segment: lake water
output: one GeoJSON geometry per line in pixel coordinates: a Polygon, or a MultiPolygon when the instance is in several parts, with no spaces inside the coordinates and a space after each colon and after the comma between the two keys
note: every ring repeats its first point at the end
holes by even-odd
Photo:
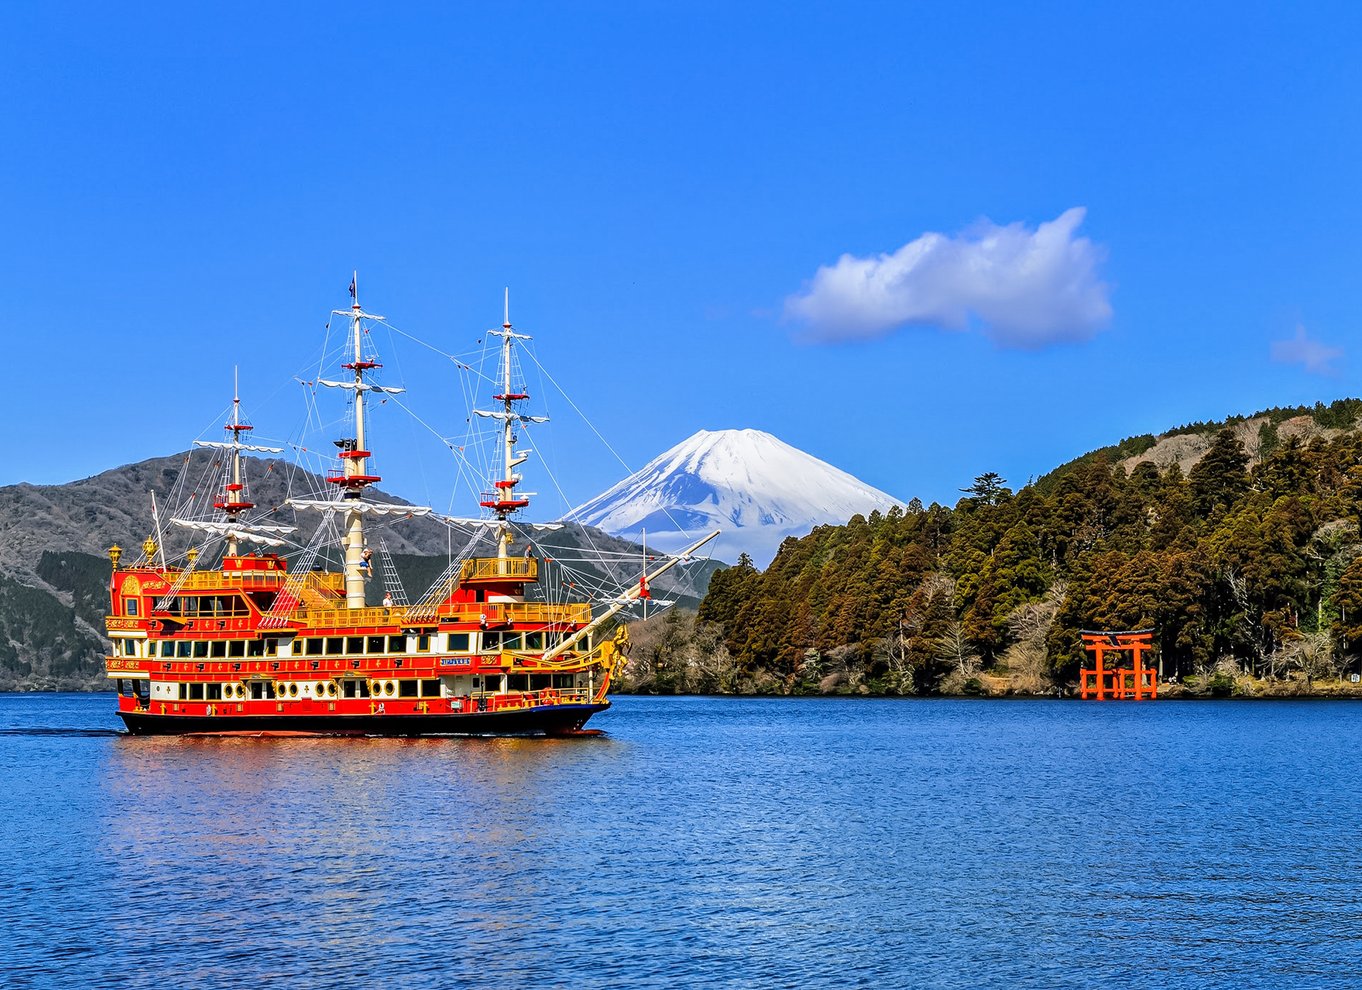
{"type": "Polygon", "coordinates": [[[814,699],[623,698],[593,722],[607,737],[571,740],[166,739],[122,736],[108,696],[0,695],[0,982],[9,987],[864,987],[1354,987],[1362,983],[1362,777],[1359,773],[1361,703],[1116,703],[814,699]]]}

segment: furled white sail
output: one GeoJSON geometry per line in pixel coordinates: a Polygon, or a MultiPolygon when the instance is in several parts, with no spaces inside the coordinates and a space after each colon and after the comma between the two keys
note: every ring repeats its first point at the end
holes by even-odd
{"type": "Polygon", "coordinates": [[[235,540],[251,542],[269,546],[286,546],[288,541],[282,540],[278,536],[294,532],[295,527],[271,525],[249,525],[201,520],[192,520],[173,518],[172,523],[183,528],[209,533],[235,540]]]}
{"type": "Polygon", "coordinates": [[[310,509],[329,512],[357,512],[361,515],[390,516],[423,516],[432,512],[431,507],[367,502],[356,499],[346,500],[326,500],[290,499],[285,503],[293,508],[310,509]]]}
{"type": "MultiPolygon", "coordinates": [[[[497,527],[502,525],[502,520],[495,518],[472,518],[447,516],[436,514],[436,518],[449,525],[464,526],[478,526],[497,527]]],[[[552,531],[564,528],[564,523],[529,523],[517,521],[513,525],[517,528],[527,528],[539,531],[552,531]]]]}
{"type": "Polygon", "coordinates": [[[233,449],[269,453],[281,453],[283,448],[228,442],[194,440],[194,446],[218,449],[233,449]]]}
{"type": "Polygon", "coordinates": [[[405,388],[374,385],[369,383],[343,382],[319,379],[317,383],[324,386],[352,390],[390,394],[398,394],[406,392],[405,388]]]}
{"type": "Polygon", "coordinates": [[[474,414],[481,417],[509,421],[517,421],[525,423],[545,423],[549,421],[549,417],[522,415],[500,411],[488,411],[474,409],[474,414]]]}

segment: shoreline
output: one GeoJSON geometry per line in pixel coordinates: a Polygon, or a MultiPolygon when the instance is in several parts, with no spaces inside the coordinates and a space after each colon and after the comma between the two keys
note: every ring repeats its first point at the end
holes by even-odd
{"type": "MultiPolygon", "coordinates": [[[[1362,683],[1337,678],[1305,680],[1296,678],[1273,680],[1239,676],[1214,675],[1205,679],[1194,677],[1160,683],[1158,700],[1230,700],[1234,701],[1277,700],[1362,700],[1362,683]]],[[[1075,685],[1051,686],[1044,691],[1026,690],[1004,675],[980,674],[965,682],[963,690],[918,694],[872,691],[863,684],[854,689],[822,691],[689,693],[653,691],[633,686],[612,691],[616,696],[748,698],[847,698],[908,699],[950,698],[992,700],[1051,700],[1082,701],[1075,685]]],[[[0,686],[0,694],[116,694],[112,683],[78,683],[71,684],[11,684],[0,686]]]]}

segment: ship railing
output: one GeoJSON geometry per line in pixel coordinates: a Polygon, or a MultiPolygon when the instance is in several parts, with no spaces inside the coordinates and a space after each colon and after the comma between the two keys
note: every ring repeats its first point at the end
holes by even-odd
{"type": "Polygon", "coordinates": [[[284,571],[245,570],[235,571],[206,570],[202,571],[183,572],[177,580],[175,590],[212,590],[224,587],[246,584],[263,588],[283,586],[287,581],[290,575],[284,571]]]}
{"type": "Polygon", "coordinates": [[[520,624],[538,625],[558,623],[585,624],[591,620],[590,604],[584,603],[555,604],[535,602],[520,603],[465,603],[442,605],[433,612],[413,606],[346,608],[300,608],[291,618],[309,628],[335,628],[361,626],[428,625],[438,622],[461,622],[481,624],[485,617],[489,628],[520,624]]]}
{"type": "Polygon", "coordinates": [[[533,557],[508,557],[506,558],[474,558],[464,561],[459,577],[459,582],[484,581],[504,581],[533,582],[537,580],[538,560],[533,557]]]}
{"type": "Polygon", "coordinates": [[[505,693],[495,692],[475,692],[469,697],[473,703],[472,707],[475,711],[480,700],[485,703],[484,711],[496,711],[562,704],[582,704],[590,702],[590,692],[584,688],[569,688],[505,693]]]}

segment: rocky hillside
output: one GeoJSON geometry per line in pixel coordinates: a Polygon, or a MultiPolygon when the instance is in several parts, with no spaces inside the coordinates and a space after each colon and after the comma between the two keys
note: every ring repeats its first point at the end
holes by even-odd
{"type": "Polygon", "coordinates": [[[1276,407],[1246,416],[1233,416],[1221,421],[1196,422],[1177,427],[1157,436],[1149,434],[1127,438],[1120,443],[1097,449],[1063,465],[1038,480],[1037,485],[1042,488],[1052,486],[1074,469],[1099,459],[1118,465],[1131,474],[1140,463],[1150,463],[1162,471],[1175,465],[1185,477],[1210,449],[1217,434],[1224,429],[1231,430],[1248,455],[1250,466],[1255,466],[1286,442],[1294,441],[1303,445],[1318,439],[1329,440],[1358,430],[1362,414],[1362,400],[1349,398],[1312,406],[1276,407]]]}
{"type": "MultiPolygon", "coordinates": [[[[0,690],[100,688],[104,652],[103,621],[110,567],[106,549],[116,543],[135,559],[141,542],[154,532],[149,492],[154,492],[164,514],[175,501],[189,507],[213,501],[212,453],[194,452],[147,460],[64,485],[41,486],[22,484],[0,488],[0,690]]],[[[573,523],[562,530],[543,534],[540,555],[568,561],[580,571],[584,588],[615,578],[620,586],[636,581],[640,546],[573,523]],[[610,566],[588,563],[587,555],[617,562],[610,566]]],[[[398,575],[414,599],[445,567],[451,542],[464,543],[437,520],[418,517],[383,525],[373,531],[373,541],[385,540],[398,575]]],[[[283,505],[289,493],[317,493],[325,487],[323,480],[300,470],[284,460],[251,460],[251,499],[278,524],[298,525],[304,539],[318,523],[317,513],[295,513],[283,505]]],[[[684,606],[696,606],[714,565],[691,567],[692,575],[662,579],[654,590],[684,606]]],[[[162,526],[171,550],[187,545],[177,530],[162,526]]],[[[375,500],[406,504],[401,499],[373,490],[375,500]]],[[[375,580],[371,592],[381,597],[382,585],[375,580]]]]}

